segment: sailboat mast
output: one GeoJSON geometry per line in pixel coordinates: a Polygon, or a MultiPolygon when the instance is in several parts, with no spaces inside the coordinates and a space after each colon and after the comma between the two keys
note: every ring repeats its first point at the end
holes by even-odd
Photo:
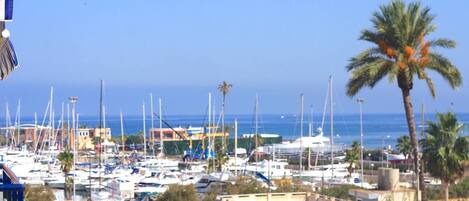
{"type": "MultiPolygon", "coordinates": [[[[102,162],[101,160],[102,148],[103,150],[102,145],[103,127],[103,94],[104,82],[105,81],[101,80],[100,91],[100,101],[99,106],[100,104],[99,111],[99,136],[98,140],[99,147],[98,154],[99,166],[98,164],[99,180],[99,186],[101,186],[101,172],[102,162]]],[[[90,188],[90,191],[91,193],[91,189],[90,188]]],[[[99,191],[101,191],[100,188],[99,191]]],[[[91,188],[91,186],[89,187],[91,188]]]]}
{"type": "MultiPolygon", "coordinates": [[[[35,136],[32,136],[32,143],[33,147],[35,144],[36,139],[37,141],[37,132],[38,128],[37,121],[37,114],[38,113],[34,112],[34,127],[35,127],[33,135],[35,136]]],[[[32,148],[34,152],[35,150],[34,146],[33,148],[32,148]]]]}
{"type": "Polygon", "coordinates": [[[70,139],[70,105],[71,104],[67,103],[67,131],[66,135],[69,136],[66,138],[70,141],[67,142],[67,147],[70,149],[71,148],[70,145],[71,144],[70,139]]]}
{"type": "MultiPolygon", "coordinates": [[[[64,122],[64,116],[65,104],[66,103],[62,102],[61,107],[61,112],[60,123],[60,127],[57,131],[58,133],[59,129],[61,131],[60,134],[61,132],[60,140],[59,142],[55,142],[57,143],[57,148],[58,148],[62,149],[63,145],[63,138],[64,122]]],[[[57,141],[57,139],[53,140],[56,141],[57,141]]],[[[36,113],[35,114],[36,116],[36,113]]]]}
{"type": "Polygon", "coordinates": [[[120,121],[121,137],[122,151],[123,155],[125,153],[125,149],[124,134],[123,119],[123,114],[121,110],[120,113],[120,121]]]}
{"type": "Polygon", "coordinates": [[[299,156],[300,160],[299,161],[300,168],[299,172],[300,178],[301,180],[301,176],[303,168],[303,129],[304,111],[304,95],[303,92],[300,96],[301,101],[300,105],[301,109],[300,116],[300,151],[299,156]]]}
{"type": "MultiPolygon", "coordinates": [[[[257,149],[259,145],[258,136],[259,138],[258,127],[259,129],[258,122],[258,94],[256,94],[255,101],[255,151],[255,158],[256,164],[259,160],[258,153],[257,154],[257,149]]],[[[256,172],[257,170],[257,164],[256,166],[256,172]]]]}
{"type": "Polygon", "coordinates": [[[162,126],[162,100],[163,99],[159,98],[159,127],[160,139],[161,155],[164,156],[164,142],[162,126]]]}
{"type": "Polygon", "coordinates": [[[235,158],[234,159],[235,171],[235,175],[236,177],[238,172],[237,159],[237,150],[238,140],[237,142],[238,134],[238,122],[236,118],[234,124],[234,128],[235,135],[234,146],[234,154],[235,158]]]}
{"type": "Polygon", "coordinates": [[[330,92],[330,120],[331,138],[331,161],[332,179],[334,176],[334,146],[334,127],[333,120],[334,122],[333,109],[333,90],[332,92],[333,87],[332,83],[333,79],[331,75],[330,78],[329,82],[330,92]]]}
{"type": "Polygon", "coordinates": [[[146,143],[146,121],[145,106],[145,102],[143,102],[142,107],[143,124],[143,150],[144,158],[145,158],[147,154],[146,143]]]}
{"type": "Polygon", "coordinates": [[[17,116],[17,144],[19,147],[20,143],[20,132],[21,126],[20,128],[21,122],[21,99],[18,100],[17,116]]]}
{"type": "Polygon", "coordinates": [[[8,119],[9,119],[8,103],[6,103],[5,106],[5,119],[6,135],[6,146],[8,146],[8,142],[9,142],[8,138],[10,137],[9,134],[9,129],[10,131],[8,119]]]}
{"type": "Polygon", "coordinates": [[[210,92],[208,95],[208,127],[209,145],[208,144],[209,148],[208,156],[212,158],[212,170],[214,173],[215,169],[215,165],[213,157],[214,150],[213,149],[213,136],[211,136],[212,132],[212,123],[213,119],[212,112],[212,97],[210,92]]]}
{"type": "MultiPolygon", "coordinates": [[[[309,129],[308,133],[309,131],[309,135],[310,139],[312,137],[313,129],[313,109],[312,104],[310,109],[311,111],[310,118],[309,129]]],[[[308,170],[310,170],[311,166],[311,147],[308,147],[308,170]]]]}
{"type": "Polygon", "coordinates": [[[49,150],[51,150],[52,142],[52,136],[54,132],[54,126],[53,103],[53,97],[54,89],[51,85],[50,92],[50,103],[49,114],[49,118],[50,132],[48,138],[48,142],[49,150]]]}
{"type": "Polygon", "coordinates": [[[150,93],[150,111],[151,125],[151,129],[149,133],[150,135],[150,143],[151,147],[152,155],[155,155],[154,144],[154,133],[153,135],[154,129],[154,108],[153,95],[154,94],[150,93]]]}

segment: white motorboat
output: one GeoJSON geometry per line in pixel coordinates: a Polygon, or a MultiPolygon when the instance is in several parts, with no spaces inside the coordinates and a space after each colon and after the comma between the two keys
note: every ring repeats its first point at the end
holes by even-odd
{"type": "Polygon", "coordinates": [[[245,167],[242,171],[244,171],[249,174],[254,176],[258,173],[260,173],[266,177],[271,179],[275,179],[288,178],[292,176],[291,170],[286,168],[287,164],[289,163],[282,161],[264,160],[260,162],[247,165],[245,167]]]}
{"type": "MultiPolygon", "coordinates": [[[[158,178],[153,177],[151,178],[145,178],[141,180],[138,184],[136,189],[135,192],[137,195],[148,194],[160,194],[165,192],[168,188],[170,184],[166,183],[165,183],[158,178]]],[[[177,183],[172,183],[175,184],[177,183]]]]}
{"type": "MultiPolygon", "coordinates": [[[[318,181],[323,179],[327,180],[332,179],[345,179],[350,177],[350,175],[347,169],[348,165],[349,164],[336,164],[332,165],[328,165],[316,166],[311,169],[312,170],[307,170],[301,171],[301,175],[298,173],[293,176],[297,177],[301,176],[303,178],[310,179],[318,181]]],[[[357,178],[359,177],[359,173],[352,173],[351,178],[357,178]]]]}

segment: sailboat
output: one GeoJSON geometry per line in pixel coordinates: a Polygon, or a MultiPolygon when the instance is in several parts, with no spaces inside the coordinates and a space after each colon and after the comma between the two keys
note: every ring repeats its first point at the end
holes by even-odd
{"type": "Polygon", "coordinates": [[[312,149],[318,155],[321,153],[329,153],[331,157],[331,165],[314,166],[311,170],[301,171],[301,169],[299,174],[293,176],[299,176],[302,178],[307,178],[310,180],[319,179],[323,180],[325,179],[344,178],[349,176],[348,172],[346,168],[349,164],[335,164],[334,159],[334,153],[340,150],[343,146],[338,146],[334,143],[333,139],[334,135],[333,130],[333,111],[332,88],[332,77],[330,77],[328,86],[328,90],[326,94],[326,99],[324,107],[322,126],[318,130],[319,134],[315,136],[301,137],[293,142],[281,144],[276,146],[276,150],[289,150],[290,152],[295,150],[299,151],[299,149],[306,148],[312,149]],[[329,138],[324,136],[323,130],[326,110],[329,100],[330,118],[330,127],[331,137],[329,138]],[[295,147],[299,145],[303,147],[295,147]]]}
{"type": "Polygon", "coordinates": [[[298,156],[300,152],[307,150],[312,150],[313,153],[317,155],[320,153],[330,153],[341,151],[343,150],[343,145],[333,143],[333,134],[330,138],[325,136],[323,130],[325,123],[326,112],[329,100],[331,109],[332,107],[332,102],[330,92],[331,94],[331,89],[332,79],[330,79],[328,89],[326,95],[323,114],[321,126],[315,130],[317,131],[313,132],[314,128],[311,127],[309,136],[301,136],[296,139],[292,141],[285,141],[281,143],[275,144],[268,146],[264,146],[262,150],[267,150],[275,148],[274,151],[276,156],[283,157],[294,156],[298,156]]]}

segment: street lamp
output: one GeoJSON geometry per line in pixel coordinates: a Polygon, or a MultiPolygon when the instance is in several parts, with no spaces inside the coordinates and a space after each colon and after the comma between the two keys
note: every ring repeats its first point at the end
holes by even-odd
{"type": "MultiPolygon", "coordinates": [[[[76,157],[77,153],[76,140],[76,134],[77,130],[76,121],[76,104],[78,100],[78,97],[76,96],[71,96],[70,95],[69,100],[72,105],[72,120],[73,138],[73,152],[74,170],[76,167],[76,157]]],[[[75,177],[76,171],[75,171],[74,172],[73,177],[74,182],[73,183],[73,200],[75,200],[76,194],[76,186],[75,177]]],[[[70,139],[70,136],[69,137],[70,139]]]]}
{"type": "Polygon", "coordinates": [[[388,169],[389,163],[389,152],[393,151],[392,150],[391,145],[388,145],[387,148],[387,155],[386,159],[387,159],[386,166],[388,169]]]}
{"type": "MultiPolygon", "coordinates": [[[[381,158],[381,167],[384,167],[384,153],[386,148],[385,145],[385,140],[386,138],[389,139],[390,137],[391,136],[387,135],[385,139],[383,136],[382,141],[382,149],[381,153],[382,151],[381,158]]],[[[385,157],[387,158],[387,156],[385,157]]],[[[387,159],[385,160],[387,161],[387,159]]]]}
{"type": "Polygon", "coordinates": [[[374,163],[372,163],[371,166],[371,178],[373,178],[374,168],[374,163]]]}
{"type": "Polygon", "coordinates": [[[363,166],[363,152],[364,148],[363,141],[363,118],[362,105],[364,101],[364,99],[362,98],[358,98],[357,101],[358,105],[359,103],[360,119],[360,152],[361,170],[361,182],[362,180],[361,187],[363,188],[364,171],[363,166]]]}

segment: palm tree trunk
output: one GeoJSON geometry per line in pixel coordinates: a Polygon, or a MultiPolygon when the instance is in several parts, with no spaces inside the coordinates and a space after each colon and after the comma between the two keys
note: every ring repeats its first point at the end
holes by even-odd
{"type": "Polygon", "coordinates": [[[225,127],[225,99],[226,95],[224,92],[223,96],[222,105],[222,136],[223,134],[222,139],[222,151],[224,155],[226,153],[225,148],[226,148],[226,144],[225,127]]]}
{"type": "Polygon", "coordinates": [[[401,87],[402,95],[403,96],[403,100],[406,116],[411,144],[413,148],[412,152],[414,165],[414,169],[419,178],[419,188],[420,186],[422,200],[426,200],[424,182],[424,177],[423,172],[420,171],[420,164],[418,147],[418,143],[417,139],[415,122],[412,103],[410,95],[410,87],[401,87]]]}
{"type": "Polygon", "coordinates": [[[445,201],[448,201],[449,199],[449,183],[448,182],[444,182],[445,197],[445,201]]]}
{"type": "Polygon", "coordinates": [[[68,177],[69,176],[65,175],[64,180],[65,180],[64,185],[64,198],[67,200],[71,200],[70,188],[70,184],[68,182],[68,177]]]}

